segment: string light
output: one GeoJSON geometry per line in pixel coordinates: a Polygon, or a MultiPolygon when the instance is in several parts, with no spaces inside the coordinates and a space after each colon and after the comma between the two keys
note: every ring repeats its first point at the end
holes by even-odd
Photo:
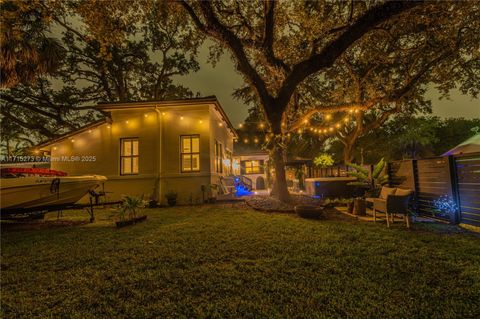
{"type": "Polygon", "coordinates": [[[71,139],[71,142],[74,143],[76,141],[73,139],[71,139]]]}
{"type": "Polygon", "coordinates": [[[340,124],[338,122],[335,126],[336,128],[340,128],[340,124]]]}
{"type": "Polygon", "coordinates": [[[354,113],[358,113],[358,111],[360,110],[356,109],[355,108],[354,113]]]}
{"type": "Polygon", "coordinates": [[[223,123],[220,122],[218,125],[221,127],[223,126],[223,123]]]}
{"type": "Polygon", "coordinates": [[[89,128],[88,133],[92,133],[92,130],[90,129],[89,128]]]}
{"type": "Polygon", "coordinates": [[[325,119],[328,120],[329,120],[333,117],[329,114],[327,114],[326,116],[325,114],[325,119]]]}
{"type": "Polygon", "coordinates": [[[258,126],[262,129],[263,129],[265,125],[262,123],[258,126]]]}
{"type": "Polygon", "coordinates": [[[57,150],[57,147],[53,147],[53,150],[57,150]]]}
{"type": "Polygon", "coordinates": [[[243,124],[241,123],[237,126],[239,126],[239,128],[243,128],[243,124]]]}
{"type": "Polygon", "coordinates": [[[184,120],[184,117],[182,116],[181,115],[180,120],[184,120]]]}
{"type": "Polygon", "coordinates": [[[201,120],[199,120],[199,123],[202,124],[204,122],[201,120]]]}
{"type": "Polygon", "coordinates": [[[109,125],[106,127],[109,129],[112,127],[109,125]]]}
{"type": "Polygon", "coordinates": [[[164,116],[167,114],[164,112],[161,113],[163,117],[164,116]]]}
{"type": "Polygon", "coordinates": [[[255,138],[254,141],[254,143],[258,143],[259,142],[258,138],[255,138]]]}
{"type": "Polygon", "coordinates": [[[248,139],[244,139],[244,143],[248,143],[249,142],[248,139]]]}
{"type": "Polygon", "coordinates": [[[144,114],[144,116],[146,119],[149,115],[148,114],[144,114]]]}
{"type": "Polygon", "coordinates": [[[127,120],[124,122],[127,124],[130,122],[127,120]]]}

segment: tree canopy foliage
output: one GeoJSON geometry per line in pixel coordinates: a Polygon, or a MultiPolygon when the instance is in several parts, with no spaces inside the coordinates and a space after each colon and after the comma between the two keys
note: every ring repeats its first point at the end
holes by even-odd
{"type": "MultiPolygon", "coordinates": [[[[353,158],[359,163],[364,163],[369,164],[377,162],[380,158],[384,158],[388,161],[404,159],[438,156],[446,152],[466,140],[474,134],[473,129],[480,126],[480,119],[450,118],[443,119],[435,116],[425,116],[413,117],[402,114],[396,115],[379,128],[371,131],[358,139],[358,146],[353,154],[353,158]]],[[[337,160],[341,160],[342,150],[343,146],[339,140],[331,144],[330,152],[336,154],[337,160]]]]}

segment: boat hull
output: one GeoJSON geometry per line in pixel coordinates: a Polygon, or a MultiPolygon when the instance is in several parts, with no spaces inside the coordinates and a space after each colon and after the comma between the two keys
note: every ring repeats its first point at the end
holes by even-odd
{"type": "Polygon", "coordinates": [[[50,177],[27,177],[4,179],[1,180],[0,203],[2,212],[11,209],[31,209],[37,207],[55,206],[73,204],[79,200],[91,190],[93,190],[108,179],[103,176],[91,175],[93,176],[50,177]]]}

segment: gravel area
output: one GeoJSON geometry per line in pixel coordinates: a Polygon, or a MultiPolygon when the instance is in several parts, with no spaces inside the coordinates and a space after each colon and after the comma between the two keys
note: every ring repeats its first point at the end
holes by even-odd
{"type": "Polygon", "coordinates": [[[318,206],[322,205],[322,200],[303,195],[290,195],[290,201],[287,203],[282,202],[275,198],[270,196],[254,196],[250,198],[246,199],[247,205],[255,209],[263,211],[272,212],[294,212],[294,207],[298,205],[307,205],[318,206]]]}

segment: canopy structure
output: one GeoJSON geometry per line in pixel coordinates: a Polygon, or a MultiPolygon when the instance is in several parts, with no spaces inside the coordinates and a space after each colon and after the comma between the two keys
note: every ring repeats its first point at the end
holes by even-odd
{"type": "Polygon", "coordinates": [[[480,152],[480,132],[479,132],[474,135],[465,141],[450,150],[443,154],[441,156],[456,155],[474,153],[480,152]]]}

